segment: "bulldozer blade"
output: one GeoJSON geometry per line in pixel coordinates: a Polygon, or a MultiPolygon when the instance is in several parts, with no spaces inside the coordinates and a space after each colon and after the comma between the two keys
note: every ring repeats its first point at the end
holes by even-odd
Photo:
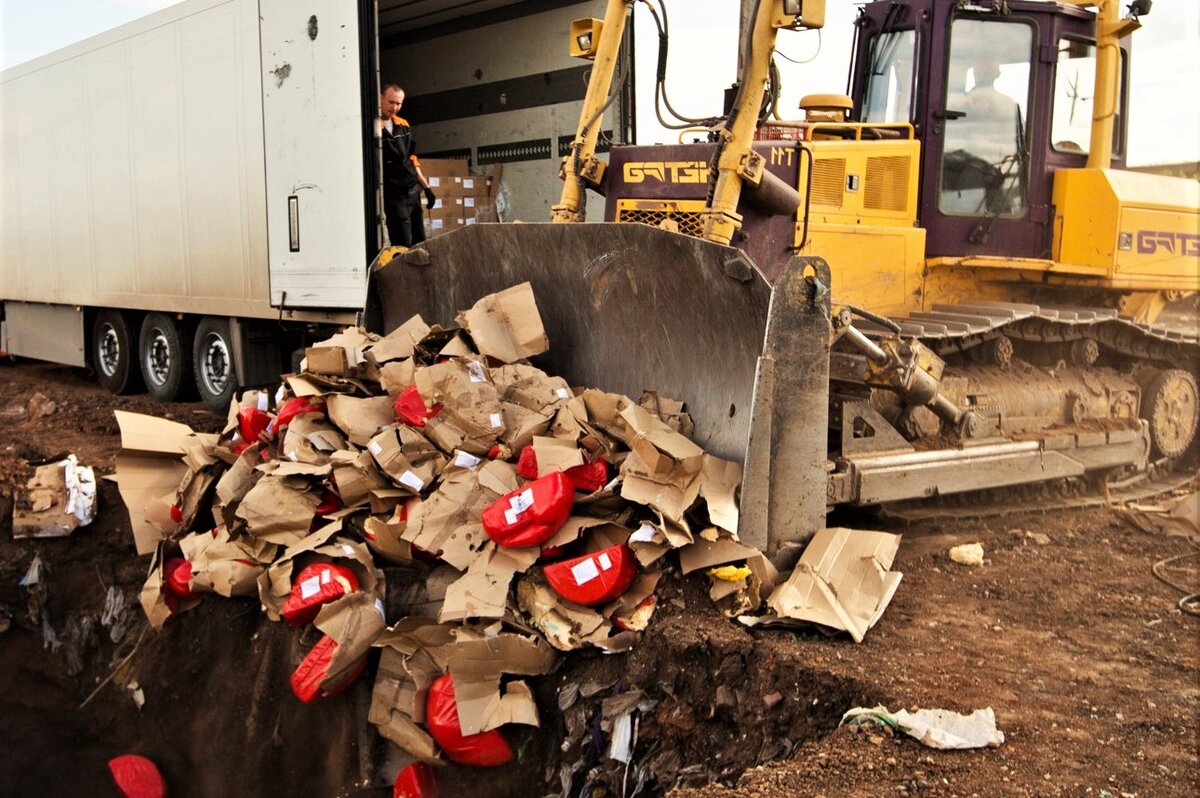
{"type": "MultiPolygon", "coordinates": [[[[484,224],[434,238],[397,256],[373,273],[367,324],[379,333],[396,328],[415,313],[432,323],[446,323],[484,295],[530,281],[550,343],[550,351],[533,359],[534,364],[575,384],[638,397],[645,389],[685,402],[695,424],[693,440],[714,456],[745,463],[777,461],[787,467],[754,468],[769,481],[759,489],[789,502],[788,469],[799,460],[788,451],[795,428],[819,425],[820,450],[809,481],[819,495],[819,516],[770,533],[769,510],[755,511],[753,536],[771,548],[809,536],[824,523],[825,423],[812,415],[788,417],[794,404],[814,413],[827,403],[827,382],[802,381],[807,396],[783,396],[801,384],[786,372],[795,367],[794,358],[812,354],[785,341],[810,334],[813,323],[785,317],[823,312],[813,301],[799,261],[779,281],[787,290],[776,295],[753,263],[740,250],[639,224],[484,224]],[[773,376],[771,400],[755,394],[770,314],[780,343],[766,346],[773,376]],[[765,437],[751,432],[753,414],[769,403],[772,432],[765,437]],[[750,442],[763,450],[748,456],[750,442]]],[[[824,374],[828,368],[828,334],[823,334],[814,346],[824,350],[824,374]]],[[[807,464],[815,459],[811,453],[800,459],[807,464]]]]}

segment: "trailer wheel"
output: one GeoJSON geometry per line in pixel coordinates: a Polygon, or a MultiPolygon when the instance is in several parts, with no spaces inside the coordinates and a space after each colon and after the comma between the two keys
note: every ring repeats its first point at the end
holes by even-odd
{"type": "Polygon", "coordinates": [[[149,393],[156,399],[169,402],[179,398],[181,391],[189,390],[192,379],[192,357],[190,336],[168,317],[160,313],[149,313],[143,321],[139,339],[139,360],[143,379],[149,393]]]}
{"type": "Polygon", "coordinates": [[[91,345],[91,360],[101,386],[113,394],[124,394],[134,392],[141,387],[140,376],[136,363],[135,343],[129,322],[124,314],[116,310],[102,310],[97,314],[93,323],[91,345]]]}
{"type": "Polygon", "coordinates": [[[205,316],[200,322],[196,330],[193,349],[193,359],[195,374],[195,382],[201,398],[210,409],[217,413],[226,413],[239,386],[232,355],[233,350],[228,319],[205,316]]]}

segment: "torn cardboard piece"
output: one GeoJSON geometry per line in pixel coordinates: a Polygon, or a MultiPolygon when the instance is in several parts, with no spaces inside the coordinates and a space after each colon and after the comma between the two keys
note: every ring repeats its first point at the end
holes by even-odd
{"type": "Polygon", "coordinates": [[[742,616],[738,619],[747,625],[809,622],[849,632],[856,642],[861,642],[866,632],[878,621],[901,581],[902,574],[888,570],[899,547],[901,535],[843,528],[831,528],[816,532],[787,581],[777,587],[767,601],[772,614],[758,618],[742,616]]]}
{"type": "Polygon", "coordinates": [[[510,684],[507,696],[500,694],[500,678],[502,674],[537,675],[548,673],[557,661],[556,652],[542,639],[510,633],[504,633],[475,640],[458,640],[449,652],[448,669],[453,678],[455,698],[462,733],[467,735],[490,730],[510,721],[538,725],[536,706],[528,689],[513,691],[510,684]]]}
{"type": "Polygon", "coordinates": [[[90,524],[95,519],[97,487],[93,470],[90,466],[80,466],[75,455],[71,454],[59,462],[39,466],[32,477],[16,495],[13,505],[13,539],[62,537],[69,536],[76,528],[90,524]]]}
{"type": "Polygon", "coordinates": [[[391,361],[410,359],[414,356],[417,344],[429,334],[432,328],[418,315],[414,315],[390,333],[372,344],[366,350],[367,356],[377,364],[382,365],[391,361]]]}
{"type": "Polygon", "coordinates": [[[482,298],[470,309],[458,315],[457,322],[469,331],[480,353],[506,363],[513,363],[548,351],[549,343],[536,304],[531,284],[526,282],[482,298]]]}
{"type": "Polygon", "coordinates": [[[489,541],[471,563],[465,574],[447,588],[438,619],[441,623],[477,618],[499,619],[504,617],[508,608],[509,587],[515,574],[524,572],[537,561],[540,551],[536,548],[517,549],[499,546],[489,541]]]}
{"type": "Polygon", "coordinates": [[[258,579],[274,557],[278,547],[269,544],[265,547],[256,547],[251,539],[231,540],[227,531],[223,526],[209,532],[199,532],[184,536],[179,542],[183,557],[191,564],[193,576],[189,587],[195,592],[214,592],[225,597],[258,597],[258,579]]]}
{"type": "Polygon", "coordinates": [[[336,394],[327,397],[327,406],[330,420],[342,431],[351,442],[359,446],[364,446],[383,428],[395,423],[395,415],[392,399],[388,396],[379,396],[368,398],[360,398],[336,394]]]}
{"type": "Polygon", "coordinates": [[[245,522],[247,534],[269,542],[290,546],[309,534],[321,496],[323,480],[331,471],[330,466],[317,467],[298,464],[281,465],[274,462],[258,467],[264,474],[245,495],[237,506],[235,517],[245,522]]]}
{"type": "Polygon", "coordinates": [[[170,420],[118,410],[114,413],[121,431],[122,447],[117,456],[115,479],[128,512],[138,555],[154,552],[158,543],[174,530],[175,524],[169,517],[169,497],[175,493],[188,468],[181,459],[195,435],[190,427],[170,420]]]}
{"type": "Polygon", "coordinates": [[[322,607],[314,623],[316,627],[337,642],[337,648],[327,668],[327,674],[321,685],[323,689],[330,689],[342,684],[351,673],[359,667],[375,640],[387,626],[382,602],[373,592],[356,591],[322,607]]]}
{"type": "Polygon", "coordinates": [[[477,472],[464,471],[444,480],[410,515],[403,540],[434,554],[456,568],[465,571],[488,539],[480,521],[483,509],[494,500],[518,487],[515,468],[511,464],[497,461],[490,461],[477,472]]]}

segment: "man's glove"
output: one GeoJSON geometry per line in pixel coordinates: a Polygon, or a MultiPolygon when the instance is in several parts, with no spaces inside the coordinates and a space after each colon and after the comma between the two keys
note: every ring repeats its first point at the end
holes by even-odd
{"type": "Polygon", "coordinates": [[[424,195],[426,199],[426,206],[428,210],[432,210],[435,206],[436,200],[436,196],[430,187],[426,187],[424,190],[424,195]]]}

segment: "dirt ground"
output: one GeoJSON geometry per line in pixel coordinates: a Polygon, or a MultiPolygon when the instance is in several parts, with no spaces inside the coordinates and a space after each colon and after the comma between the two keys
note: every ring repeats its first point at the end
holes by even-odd
{"type": "MultiPolygon", "coordinates": [[[[849,525],[904,533],[896,564],[905,577],[890,607],[862,644],[812,631],[751,631],[718,615],[698,581],[669,572],[660,586],[660,608],[640,643],[626,656],[575,653],[535,684],[543,725],[515,735],[516,762],[488,773],[454,766],[438,771],[443,795],[557,795],[563,771],[574,795],[672,795],[691,798],[727,796],[1169,796],[1200,795],[1200,620],[1177,610],[1178,593],[1151,576],[1155,561],[1194,550],[1185,538],[1141,532],[1109,509],[1034,514],[1016,508],[991,520],[900,522],[864,515],[840,519],[849,525]],[[878,704],[892,708],[993,709],[1006,741],[997,749],[942,753],[882,730],[836,727],[847,708],[878,704]],[[639,689],[643,696],[633,760],[627,768],[607,759],[598,716],[575,690],[598,697],[639,689]],[[945,553],[954,544],[977,541],[987,553],[983,567],[957,566],[945,553]]],[[[12,490],[31,474],[31,464],[70,450],[104,476],[112,473],[119,440],[113,408],[170,416],[202,431],[216,431],[224,422],[197,404],[158,405],[145,396],[110,397],[80,370],[24,362],[0,364],[0,575],[0,795],[116,795],[105,762],[122,752],[146,755],[159,765],[174,796],[260,795],[385,796],[396,759],[365,719],[371,679],[332,699],[305,706],[292,697],[287,678],[313,640],[263,618],[255,601],[208,599],[157,634],[147,628],[136,601],[149,559],[135,556],[126,512],[113,483],[102,480],[98,521],[66,540],[14,541],[11,535],[12,490]],[[44,568],[34,589],[19,586],[36,555],[44,568]]],[[[1200,557],[1172,565],[1169,576],[1200,591],[1200,557]]],[[[389,592],[421,575],[391,568],[389,592]]]]}

